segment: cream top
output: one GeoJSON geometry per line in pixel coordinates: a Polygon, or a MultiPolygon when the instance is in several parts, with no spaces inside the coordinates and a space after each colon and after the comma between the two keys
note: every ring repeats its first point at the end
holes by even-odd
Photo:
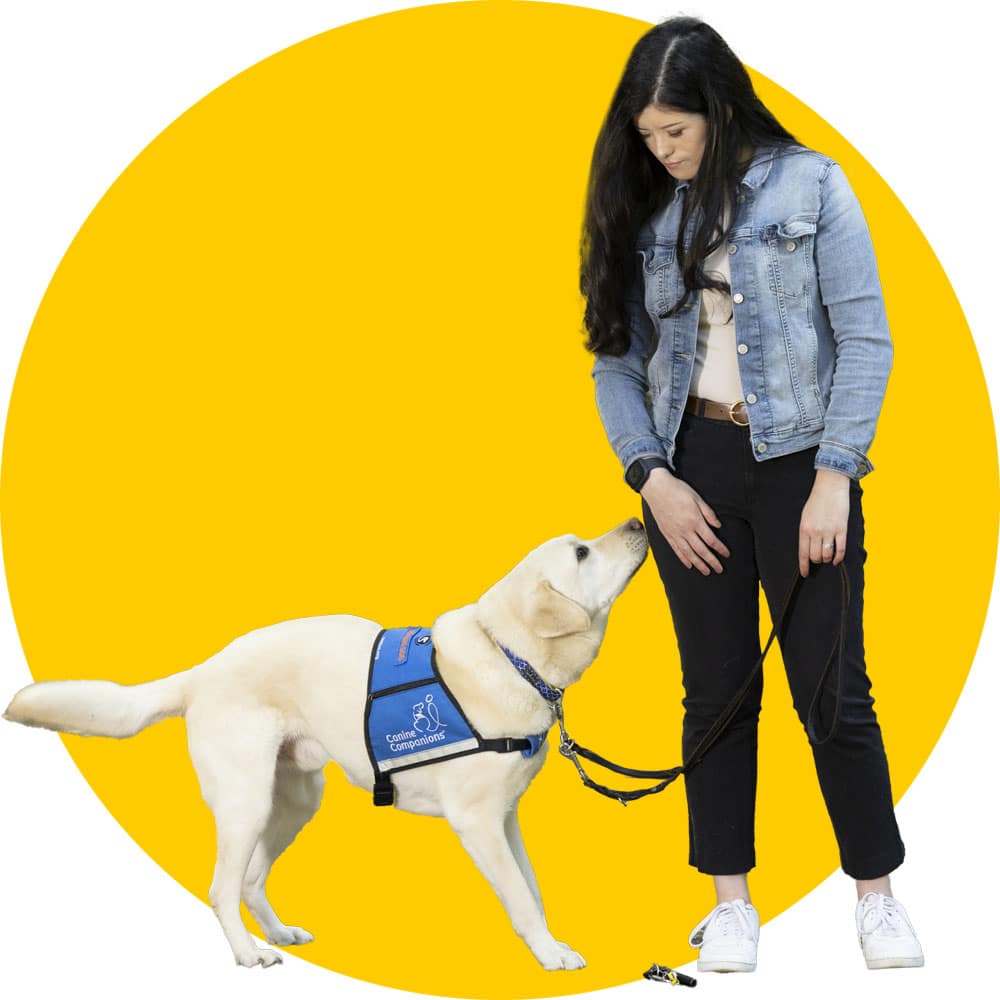
{"type": "MultiPolygon", "coordinates": [[[[729,405],[744,398],[739,373],[731,295],[711,289],[703,289],[696,347],[690,394],[729,405]]],[[[730,283],[728,243],[724,242],[706,258],[705,271],[730,283]]]]}

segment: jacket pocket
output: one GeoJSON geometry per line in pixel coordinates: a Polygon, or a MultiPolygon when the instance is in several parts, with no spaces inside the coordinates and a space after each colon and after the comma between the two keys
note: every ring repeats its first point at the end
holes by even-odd
{"type": "Polygon", "coordinates": [[[782,238],[789,239],[795,239],[802,236],[815,234],[816,230],[817,216],[811,213],[803,213],[791,217],[783,223],[777,226],[777,235],[782,238]]]}
{"type": "Polygon", "coordinates": [[[641,254],[646,306],[651,315],[663,318],[664,314],[674,305],[678,288],[675,245],[658,243],[638,248],[641,254]]]}
{"type": "Polygon", "coordinates": [[[638,251],[643,259],[643,269],[646,274],[651,274],[675,260],[675,245],[661,244],[653,244],[642,247],[638,251]]]}
{"type": "Polygon", "coordinates": [[[782,222],[765,226],[764,235],[768,250],[768,288],[781,299],[785,297],[797,299],[807,296],[814,278],[813,253],[817,215],[804,213],[791,216],[782,222]]]}

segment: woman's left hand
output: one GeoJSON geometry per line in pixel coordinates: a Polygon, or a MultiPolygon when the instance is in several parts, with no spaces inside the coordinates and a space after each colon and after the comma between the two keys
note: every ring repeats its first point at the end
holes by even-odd
{"type": "Polygon", "coordinates": [[[802,510],[799,534],[799,569],[803,577],[808,576],[810,563],[832,562],[835,566],[844,560],[850,500],[849,492],[850,480],[848,476],[826,469],[818,469],[811,492],[802,510]]]}

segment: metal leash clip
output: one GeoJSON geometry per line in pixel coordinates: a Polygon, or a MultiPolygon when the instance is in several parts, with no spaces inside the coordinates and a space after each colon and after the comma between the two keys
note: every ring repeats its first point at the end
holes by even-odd
{"type": "Polygon", "coordinates": [[[652,981],[667,982],[674,986],[679,985],[694,987],[697,985],[697,980],[682,973],[674,971],[668,967],[659,965],[654,963],[650,969],[643,973],[643,977],[652,981]]]}

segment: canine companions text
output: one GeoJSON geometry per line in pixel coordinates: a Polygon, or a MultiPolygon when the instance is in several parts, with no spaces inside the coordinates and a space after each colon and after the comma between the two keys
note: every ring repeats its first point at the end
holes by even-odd
{"type": "MultiPolygon", "coordinates": [[[[264,894],[270,868],[320,806],[324,783],[323,767],[331,759],[341,766],[350,782],[371,791],[375,780],[364,737],[368,674],[379,624],[354,616],[334,615],[288,621],[249,632],[191,670],[130,687],[107,681],[50,681],[30,685],[16,695],[4,715],[9,720],[69,733],[125,738],[166,717],[185,716],[190,754],[217,830],[217,859],[209,898],[239,965],[268,966],[280,961],[279,953],[256,945],[240,918],[241,897],[271,943],[284,946],[312,941],[309,932],[281,922],[264,894]]],[[[633,518],[592,542],[565,535],[540,545],[475,603],[441,615],[430,630],[439,673],[471,725],[484,739],[529,737],[547,731],[554,721],[554,705],[514,667],[502,647],[529,663],[545,685],[559,690],[577,680],[599,651],[611,605],[646,558],[647,542],[641,523],[633,518]]],[[[517,802],[545,760],[545,744],[537,754],[478,752],[393,773],[396,806],[415,813],[445,817],[498,896],[518,934],[545,969],[576,969],[586,964],[581,956],[550,934],[517,821],[517,802]]],[[[440,724],[427,702],[416,729],[440,724]]]]}

